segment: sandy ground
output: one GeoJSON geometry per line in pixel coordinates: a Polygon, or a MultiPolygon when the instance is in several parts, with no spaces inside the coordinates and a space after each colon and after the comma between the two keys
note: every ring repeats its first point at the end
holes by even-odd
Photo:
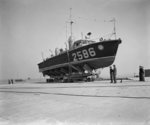
{"type": "Polygon", "coordinates": [[[57,83],[53,84],[39,83],[32,83],[28,82],[24,83],[20,83],[0,85],[0,125],[150,125],[150,79],[146,78],[146,82],[140,82],[135,79],[133,80],[123,81],[123,83],[118,82],[117,84],[112,84],[107,81],[102,81],[74,83],[57,83]]]}

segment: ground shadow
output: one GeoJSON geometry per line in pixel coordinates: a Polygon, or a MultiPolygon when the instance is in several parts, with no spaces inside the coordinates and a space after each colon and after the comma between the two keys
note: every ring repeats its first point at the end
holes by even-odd
{"type": "Polygon", "coordinates": [[[70,96],[74,96],[78,97],[76,96],[81,97],[92,97],[96,98],[94,97],[99,98],[120,98],[135,99],[150,99],[150,97],[143,97],[129,96],[106,96],[102,95],[104,96],[96,95],[88,95],[74,94],[59,93],[54,93],[40,92],[27,92],[13,91],[0,91],[0,92],[11,93],[17,93],[32,94],[37,95],[44,94],[57,95],[70,96]]]}

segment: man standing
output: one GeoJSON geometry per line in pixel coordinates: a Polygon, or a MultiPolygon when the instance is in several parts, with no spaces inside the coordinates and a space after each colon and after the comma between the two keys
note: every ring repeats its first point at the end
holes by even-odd
{"type": "Polygon", "coordinates": [[[139,66],[139,81],[142,81],[142,74],[143,70],[142,72],[142,66],[139,66]]]}
{"type": "Polygon", "coordinates": [[[8,80],[8,84],[11,84],[11,82],[12,81],[8,80]]]}
{"type": "Polygon", "coordinates": [[[11,83],[13,84],[13,79],[11,79],[11,83]]]}
{"type": "Polygon", "coordinates": [[[115,65],[113,65],[114,69],[113,67],[113,77],[114,83],[117,83],[116,78],[117,73],[117,69],[115,65]]]}
{"type": "Polygon", "coordinates": [[[145,73],[143,65],[142,68],[142,72],[141,77],[141,81],[145,81],[145,73]]]}
{"type": "Polygon", "coordinates": [[[112,84],[113,82],[113,70],[111,66],[110,67],[110,78],[112,84]]]}

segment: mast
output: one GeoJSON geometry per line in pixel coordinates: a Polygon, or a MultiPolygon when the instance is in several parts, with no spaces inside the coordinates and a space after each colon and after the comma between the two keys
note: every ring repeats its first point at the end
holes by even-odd
{"type": "Polygon", "coordinates": [[[72,8],[70,8],[70,24],[71,36],[72,38],[72,23],[73,23],[71,19],[72,16],[71,13],[72,8]]]}
{"type": "Polygon", "coordinates": [[[113,18],[114,26],[114,30],[115,40],[116,38],[116,31],[115,22],[116,22],[115,18],[113,18]]]}
{"type": "MultiPolygon", "coordinates": [[[[72,75],[72,70],[70,62],[69,52],[68,48],[67,51],[66,49],[67,53],[69,65],[68,64],[69,70],[69,81],[71,81],[72,75]]],[[[73,8],[70,8],[70,24],[71,36],[72,38],[72,23],[73,23],[71,19],[72,14],[71,16],[71,9],[73,8]]],[[[65,42],[66,47],[67,49],[67,44],[65,42]]]]}

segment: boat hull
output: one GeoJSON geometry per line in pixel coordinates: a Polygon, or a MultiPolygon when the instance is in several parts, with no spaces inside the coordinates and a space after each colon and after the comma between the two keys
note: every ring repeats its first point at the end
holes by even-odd
{"type": "Polygon", "coordinates": [[[45,74],[50,76],[53,75],[64,75],[69,72],[69,63],[72,68],[72,71],[75,72],[83,71],[84,69],[85,63],[91,69],[95,69],[107,67],[111,65],[114,62],[118,48],[118,46],[121,42],[120,38],[119,40],[112,40],[101,42],[91,44],[72,50],[64,52],[47,60],[42,62],[38,64],[39,70],[39,71],[44,73],[45,74]],[[65,72],[61,71],[61,69],[65,69],[67,71],[65,72]]]}

